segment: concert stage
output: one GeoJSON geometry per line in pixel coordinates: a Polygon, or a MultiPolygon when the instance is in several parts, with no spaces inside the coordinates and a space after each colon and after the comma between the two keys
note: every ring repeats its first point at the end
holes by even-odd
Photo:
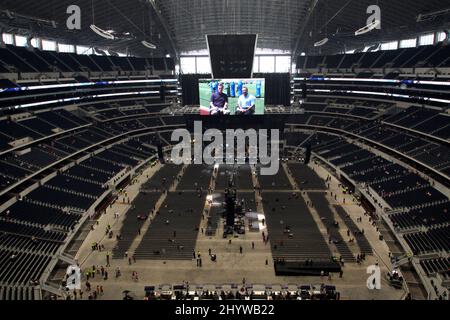
{"type": "Polygon", "coordinates": [[[322,271],[324,272],[324,275],[328,275],[330,273],[338,273],[341,271],[341,267],[338,262],[324,261],[314,261],[308,264],[304,261],[300,262],[289,261],[279,262],[274,262],[275,274],[278,276],[320,276],[322,271]]]}

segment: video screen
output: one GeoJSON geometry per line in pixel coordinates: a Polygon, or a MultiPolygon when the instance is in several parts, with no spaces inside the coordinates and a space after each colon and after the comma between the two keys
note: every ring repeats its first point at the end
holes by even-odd
{"type": "Polygon", "coordinates": [[[225,115],[244,115],[248,116],[255,115],[263,115],[265,111],[265,79],[223,79],[219,80],[213,79],[199,79],[200,115],[216,116],[225,115]]]}

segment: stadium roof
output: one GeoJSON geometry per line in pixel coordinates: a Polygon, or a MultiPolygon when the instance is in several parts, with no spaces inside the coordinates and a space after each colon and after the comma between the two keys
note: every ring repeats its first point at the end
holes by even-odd
{"type": "Polygon", "coordinates": [[[83,45],[92,45],[122,52],[128,49],[132,53],[139,56],[146,56],[206,49],[205,34],[214,34],[255,33],[259,35],[258,47],[263,48],[286,50],[295,53],[317,51],[314,47],[314,43],[326,37],[331,40],[319,49],[324,53],[332,53],[351,48],[353,49],[373,43],[403,38],[425,32],[441,30],[450,27],[450,0],[259,0],[224,0],[220,1],[202,0],[22,0],[1,0],[0,9],[15,12],[13,18],[2,12],[0,22],[2,32],[13,31],[31,35],[54,37],[72,43],[83,45]],[[368,5],[378,5],[381,9],[381,30],[375,30],[365,35],[355,37],[354,32],[365,25],[369,16],[366,12],[368,5]],[[80,6],[82,14],[82,31],[68,31],[65,26],[67,17],[66,8],[73,4],[80,6]],[[118,40],[106,40],[98,36],[88,28],[93,23],[105,30],[113,30],[122,38],[118,40]],[[140,42],[145,39],[156,45],[158,49],[154,51],[144,47],[140,42]],[[431,13],[430,17],[421,22],[417,22],[418,15],[431,13]],[[49,21],[56,21],[55,28],[49,21]]]}

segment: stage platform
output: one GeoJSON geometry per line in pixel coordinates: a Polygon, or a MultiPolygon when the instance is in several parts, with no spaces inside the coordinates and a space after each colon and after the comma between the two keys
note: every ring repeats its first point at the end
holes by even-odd
{"type": "Polygon", "coordinates": [[[330,273],[338,273],[341,271],[341,267],[338,262],[326,261],[314,261],[308,264],[304,261],[299,262],[297,261],[274,261],[275,274],[278,276],[320,276],[322,271],[324,272],[324,275],[328,275],[330,273]]]}

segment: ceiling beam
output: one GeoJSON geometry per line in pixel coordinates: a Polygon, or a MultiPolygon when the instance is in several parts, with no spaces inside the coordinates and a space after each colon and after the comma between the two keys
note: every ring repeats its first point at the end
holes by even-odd
{"type": "Polygon", "coordinates": [[[179,61],[179,53],[174,39],[171,33],[170,29],[166,20],[163,16],[160,9],[158,3],[157,5],[156,0],[147,0],[150,5],[151,5],[159,20],[164,29],[164,30],[168,37],[174,53],[175,55],[176,61],[179,61]]]}
{"type": "Polygon", "coordinates": [[[311,0],[310,4],[307,10],[309,10],[308,11],[301,26],[300,27],[294,49],[292,52],[292,60],[293,62],[297,54],[297,52],[300,46],[300,42],[302,38],[304,32],[314,11],[319,0],[311,0]]]}

